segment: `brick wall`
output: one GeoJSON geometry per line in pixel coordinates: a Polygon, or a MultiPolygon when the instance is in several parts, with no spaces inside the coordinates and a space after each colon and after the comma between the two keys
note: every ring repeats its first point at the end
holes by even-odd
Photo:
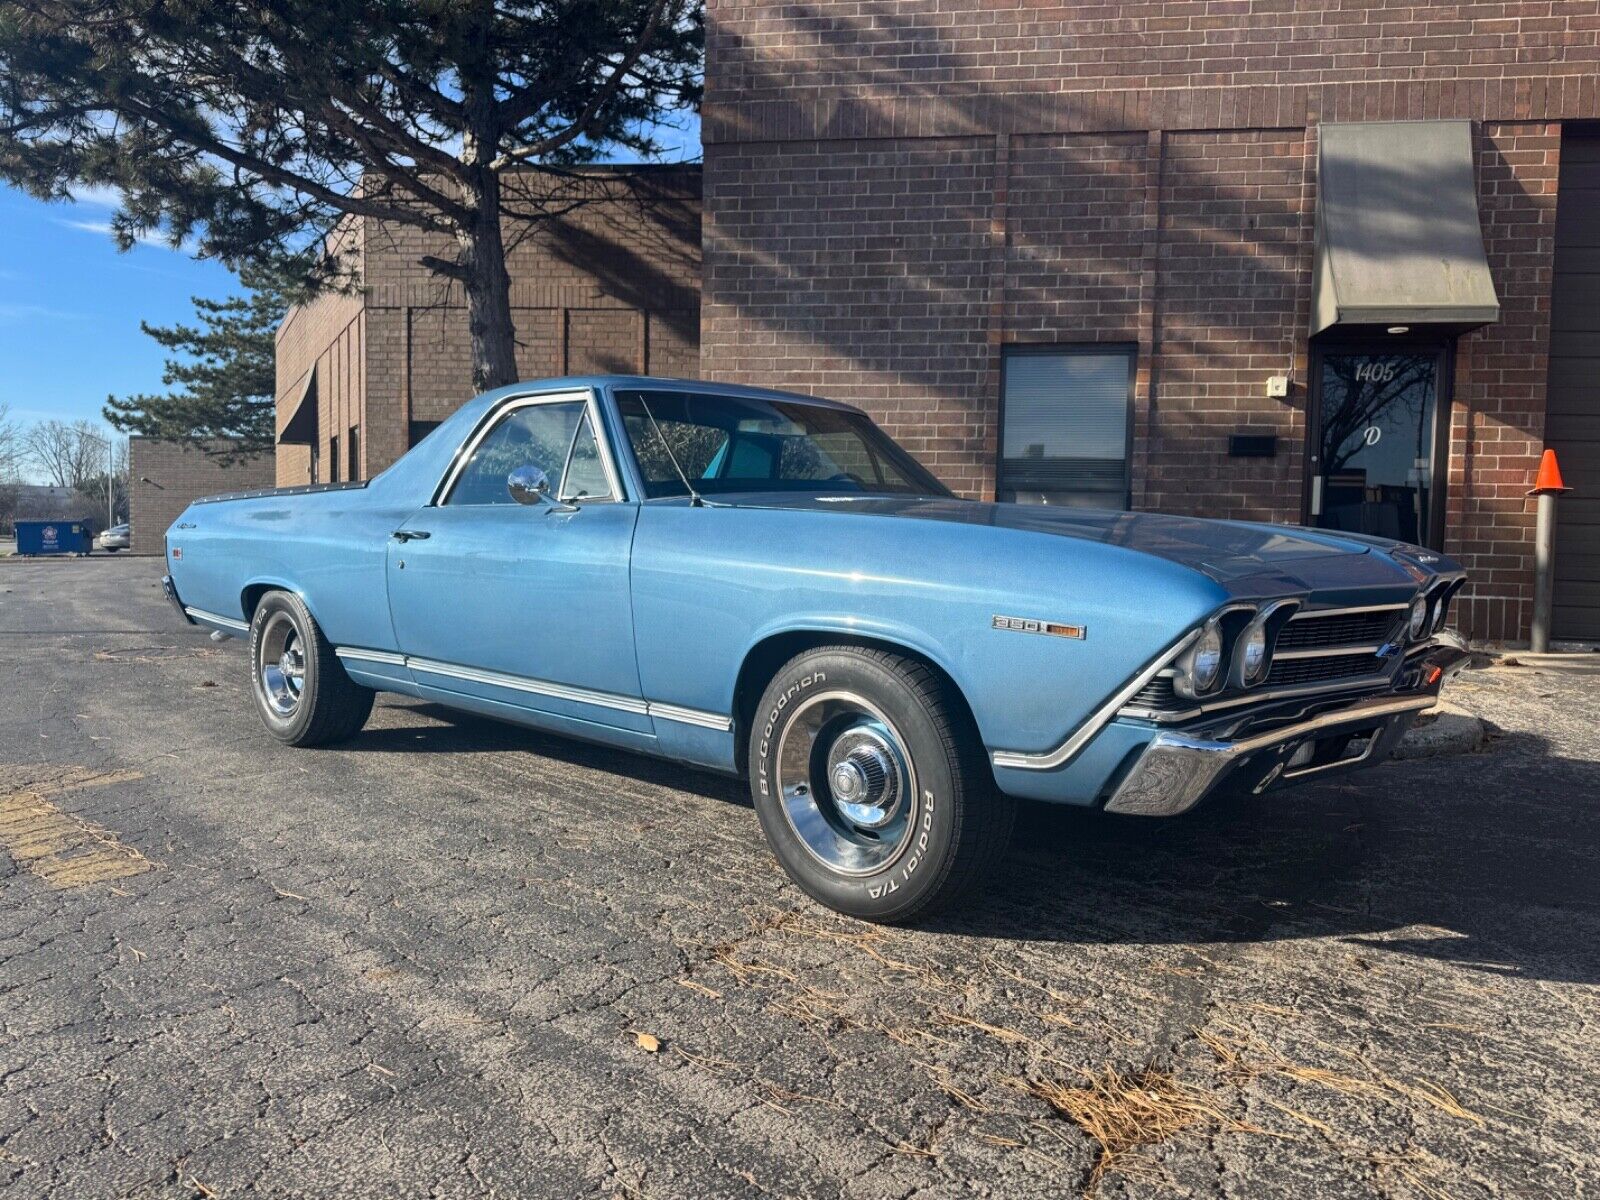
{"type": "MultiPolygon", "coordinates": [[[[280,434],[315,373],[315,393],[309,401],[317,406],[317,449],[321,480],[327,480],[331,438],[363,420],[367,385],[366,316],[359,295],[339,293],[320,297],[309,305],[291,310],[279,331],[276,362],[278,423],[280,434]]],[[[276,477],[279,487],[310,482],[312,448],[306,445],[279,443],[276,477]]]]}
{"type": "Polygon", "coordinates": [[[274,461],[272,455],[262,455],[225,466],[199,448],[136,436],[130,438],[130,525],[133,554],[163,554],[163,536],[182,511],[196,498],[228,492],[274,486],[274,461]]]}
{"type": "Polygon", "coordinates": [[[1162,158],[1154,352],[1159,378],[1135,472],[1142,507],[1238,519],[1298,520],[1304,435],[1304,387],[1298,388],[1292,405],[1265,397],[1266,376],[1291,372],[1306,331],[1305,307],[1312,255],[1311,218],[1302,194],[1308,148],[1303,131],[1178,132],[1165,137],[1162,158]],[[1244,430],[1279,435],[1279,454],[1271,459],[1228,459],[1227,436],[1244,430]]]}
{"type": "Polygon", "coordinates": [[[991,303],[995,248],[990,223],[996,164],[992,139],[907,139],[888,142],[707,147],[707,302],[703,310],[701,350],[707,377],[826,394],[868,408],[915,455],[958,489],[976,493],[992,488],[994,448],[992,389],[994,371],[985,321],[991,303]]]}
{"type": "Polygon", "coordinates": [[[1313,101],[1326,119],[1367,120],[1485,114],[1508,119],[1519,106],[1553,118],[1596,115],[1600,12],[1593,0],[1419,5],[1412,0],[1147,0],[1128,3],[1042,3],[1038,0],[941,0],[940,4],[858,0],[815,0],[805,5],[776,5],[747,0],[708,0],[706,138],[713,142],[816,137],[917,136],[955,132],[1258,128],[1301,126],[1313,101]]]}
{"type": "Polygon", "coordinates": [[[1458,617],[1483,638],[1519,641],[1531,626],[1534,508],[1526,494],[1544,447],[1545,393],[1561,127],[1546,122],[1495,122],[1484,125],[1479,155],[1480,212],[1488,256],[1502,307],[1499,322],[1460,340],[1451,426],[1446,545],[1473,574],[1458,617]]]}
{"type": "MultiPolygon", "coordinates": [[[[700,173],[694,168],[650,171],[635,179],[604,176],[552,183],[539,175],[512,185],[505,226],[518,373],[524,380],[600,371],[697,376],[699,357],[700,249],[700,173]],[[536,221],[518,219],[516,213],[535,210],[558,215],[536,221]]],[[[411,423],[441,421],[473,396],[465,303],[460,288],[422,266],[424,256],[453,256],[450,239],[406,226],[350,220],[341,242],[363,281],[359,294],[324,297],[288,315],[278,335],[280,429],[314,365],[317,369],[322,476],[326,480],[330,437],[338,435],[344,460],[352,426],[358,426],[362,478],[375,474],[408,450],[411,423]]],[[[280,447],[278,477],[284,485],[309,479],[309,452],[280,447]]]]}
{"type": "Polygon", "coordinates": [[[1132,454],[1135,507],[1282,521],[1301,518],[1318,130],[1321,122],[1469,118],[1480,128],[1479,182],[1486,247],[1503,309],[1500,323],[1458,340],[1447,486],[1447,544],[1475,573],[1459,612],[1472,634],[1503,641],[1525,636],[1531,592],[1531,505],[1522,494],[1540,449],[1559,121],[1600,118],[1600,3],[1581,2],[1418,5],[1390,0],[1237,0],[1072,5],[1002,0],[901,3],[819,0],[803,7],[709,0],[703,370],[709,376],[828,394],[863,404],[961,493],[993,495],[1000,354],[1007,344],[1111,341],[1138,346],[1132,454]],[[1228,433],[1275,433],[1279,454],[1258,460],[1227,457],[1228,433]],[[1290,376],[1288,400],[1266,399],[1267,376],[1290,376]]]}

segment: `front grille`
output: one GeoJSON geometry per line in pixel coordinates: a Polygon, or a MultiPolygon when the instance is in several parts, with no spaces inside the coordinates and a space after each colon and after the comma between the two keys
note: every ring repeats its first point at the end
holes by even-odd
{"type": "Polygon", "coordinates": [[[1290,621],[1280,632],[1275,647],[1275,653],[1296,650],[1332,648],[1347,645],[1381,645],[1397,627],[1405,610],[1389,609],[1369,612],[1336,614],[1324,616],[1302,616],[1290,621]]]}
{"type": "Polygon", "coordinates": [[[1369,650],[1358,653],[1322,656],[1302,659],[1275,660],[1268,675],[1266,686],[1270,688],[1315,682],[1338,680],[1378,673],[1387,667],[1388,663],[1369,650]]]}
{"type": "Polygon", "coordinates": [[[1151,709],[1174,709],[1182,706],[1188,702],[1180,703],[1174,689],[1172,677],[1168,676],[1157,676],[1137,692],[1128,703],[1132,706],[1151,709]]]}
{"type": "MultiPolygon", "coordinates": [[[[1315,684],[1335,685],[1386,673],[1394,660],[1380,657],[1373,651],[1398,635],[1405,616],[1404,608],[1384,608],[1366,611],[1331,611],[1324,615],[1306,614],[1290,619],[1277,634],[1272,666],[1265,681],[1254,692],[1263,696],[1279,689],[1308,686],[1315,695],[1315,684]]],[[[1142,714],[1191,712],[1197,704],[1176,694],[1170,672],[1154,677],[1128,701],[1127,707],[1142,714]]],[[[1241,702],[1252,693],[1230,691],[1208,697],[1200,703],[1241,702]]]]}

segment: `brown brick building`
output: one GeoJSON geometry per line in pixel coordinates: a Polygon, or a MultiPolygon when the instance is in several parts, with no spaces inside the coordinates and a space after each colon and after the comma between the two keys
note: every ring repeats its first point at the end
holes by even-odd
{"type": "Polygon", "coordinates": [[[1319,524],[1428,541],[1463,559],[1474,579],[1456,615],[1475,637],[1524,640],[1531,613],[1533,506],[1524,495],[1544,446],[1556,446],[1575,494],[1561,502],[1555,636],[1600,639],[1600,140],[1584,121],[1600,118],[1600,2],[1418,4],[1392,0],[1186,0],[1109,5],[987,0],[817,0],[802,6],[708,0],[702,371],[706,376],[829,394],[865,407],[962,493],[1319,524]]]}
{"type": "MultiPolygon", "coordinates": [[[[274,458],[269,454],[233,460],[225,465],[220,458],[181,443],[134,436],[129,438],[129,518],[132,554],[164,554],[163,538],[168,528],[194,499],[210,495],[274,486],[274,458]]],[[[212,449],[223,449],[222,443],[209,443],[212,449]]]]}
{"type": "MultiPolygon", "coordinates": [[[[466,312],[459,288],[420,265],[425,256],[449,257],[454,247],[424,231],[354,217],[340,224],[332,244],[362,283],[357,291],[330,294],[288,313],[277,334],[278,485],[367,478],[384,468],[473,395],[466,312]]],[[[652,169],[624,176],[594,170],[545,200],[558,215],[535,223],[506,220],[507,250],[520,373],[523,379],[602,371],[692,377],[699,369],[700,180],[698,167],[652,169]]]]}

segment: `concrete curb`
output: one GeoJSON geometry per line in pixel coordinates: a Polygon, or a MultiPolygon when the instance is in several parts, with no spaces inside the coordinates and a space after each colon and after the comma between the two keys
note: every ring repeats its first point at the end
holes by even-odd
{"type": "Polygon", "coordinates": [[[1482,720],[1461,707],[1447,703],[1440,703],[1420,716],[1393,753],[1394,759],[1413,759],[1471,753],[1482,748],[1486,740],[1486,727],[1482,720]]]}

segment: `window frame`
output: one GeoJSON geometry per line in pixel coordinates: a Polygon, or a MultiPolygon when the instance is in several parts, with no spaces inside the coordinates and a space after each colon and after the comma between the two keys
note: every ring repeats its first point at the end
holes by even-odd
{"type": "MultiPolygon", "coordinates": [[[[1007,367],[1010,360],[1021,357],[1098,355],[1106,357],[1120,355],[1126,359],[1128,384],[1125,404],[1124,465],[1123,511],[1132,511],[1134,462],[1135,403],[1139,348],[1136,343],[1115,341],[1097,342],[1004,344],[1001,348],[1000,383],[997,411],[995,473],[995,495],[996,501],[1005,489],[1005,438],[1007,367]]],[[[1104,492],[1108,498],[1118,493],[1104,492]]]]}
{"type": "MultiPolygon", "coordinates": [[[[560,503],[625,503],[627,496],[616,468],[615,460],[594,389],[568,389],[554,392],[517,394],[508,398],[488,411],[470,436],[455,453],[434,491],[428,507],[446,506],[460,475],[471,461],[480,445],[503,421],[524,408],[561,403],[582,403],[595,440],[610,492],[607,496],[589,496],[574,501],[561,496],[553,497],[560,503]]],[[[577,434],[576,428],[564,459],[561,478],[556,481],[558,489],[564,487],[577,434]]],[[[502,507],[498,505],[461,505],[457,507],[502,507]]]]}

